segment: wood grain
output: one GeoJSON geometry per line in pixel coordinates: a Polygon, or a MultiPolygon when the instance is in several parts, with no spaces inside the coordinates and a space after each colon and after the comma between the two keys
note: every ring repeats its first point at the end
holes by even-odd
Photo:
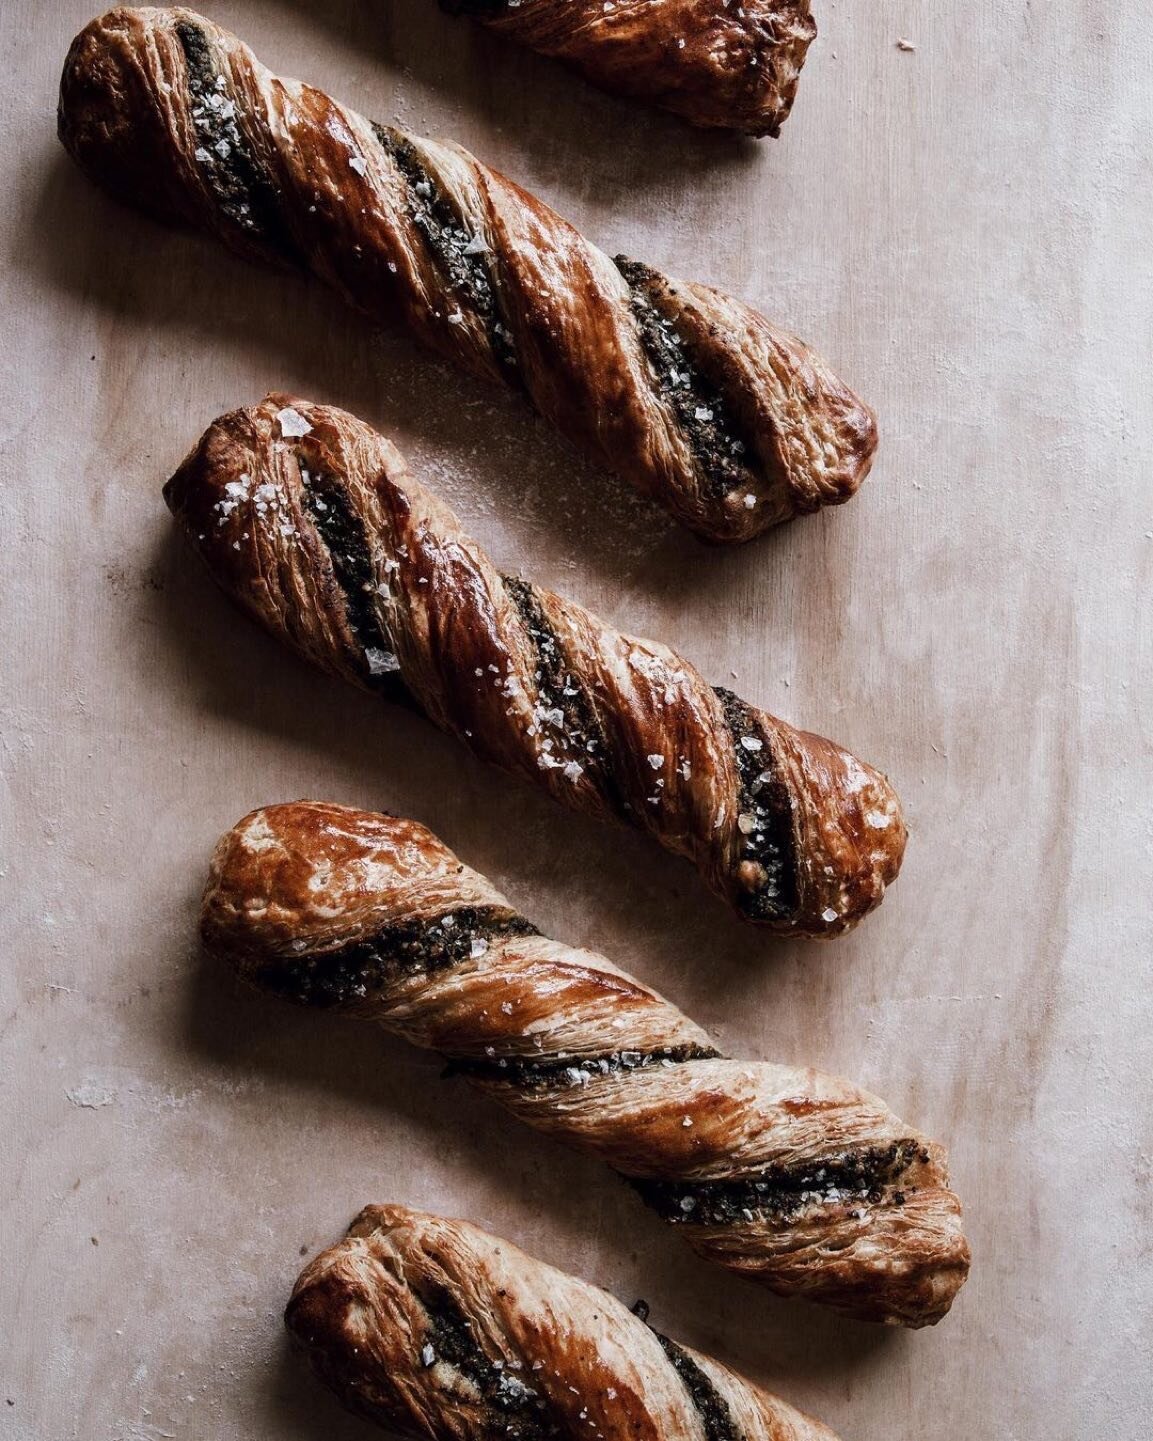
{"type": "Polygon", "coordinates": [[[857,6],[824,4],[796,107],[779,143],[728,142],[596,93],[551,65],[418,0],[223,0],[210,11],[282,72],[307,76],[371,114],[458,139],[553,203],[598,243],[725,287],[797,328],[877,404],[883,439],[876,472],[851,507],[800,522],[733,556],[705,551],[569,454],[518,402],[428,364],[401,337],[375,336],[299,280],[271,277],[114,207],[69,168],[53,136],[56,77],[68,42],[95,7],[10,0],[0,16],[4,352],[0,389],[3,694],[0,895],[0,1103],[8,1120],[1,1159],[0,1434],[26,1440],[159,1437],[317,1441],[366,1434],[286,1363],[278,1315],[304,1249],[326,1245],[364,1202],[394,1200],[465,1216],[653,1311],[655,1322],[817,1414],[845,1437],[1144,1438],[1151,1428],[1149,1205],[1150,865],[1149,583],[1153,582],[1153,288],[1149,267],[1153,30],[1143,6],[857,6]],[[872,1086],[913,1123],[948,1141],[974,1247],[974,1274],[951,1317],[931,1334],[891,1335],[716,1280],[599,1168],[517,1128],[399,1044],[241,995],[195,953],[193,917],[211,842],[249,807],[305,794],[399,811],[430,826],[552,935],[601,949],[717,1030],[731,1051],[817,1065],[872,1086]],[[275,386],[346,406],[391,434],[492,555],[632,630],[664,638],[755,702],[837,738],[887,768],[908,802],[913,833],[900,885],[857,934],[831,947],[779,943],[742,930],[671,857],[572,817],[469,760],[422,722],[325,683],[236,619],[174,537],[159,486],[210,418],[275,386]]]}

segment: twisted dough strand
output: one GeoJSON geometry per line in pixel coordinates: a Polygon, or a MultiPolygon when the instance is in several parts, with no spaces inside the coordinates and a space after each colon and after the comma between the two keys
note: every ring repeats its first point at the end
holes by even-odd
{"type": "Polygon", "coordinates": [[[112,192],[163,217],[202,227],[250,258],[310,268],[374,320],[398,318],[427,346],[475,375],[521,388],[563,433],[666,507],[685,525],[712,541],[746,541],[781,520],[850,498],[868,470],[876,440],[872,414],[807,348],[743,304],[711,288],[676,282],[635,261],[611,260],[537,200],[460,149],[372,123],[313,88],[271,75],[236,38],[188,10],[117,8],[94,22],[73,43],[62,78],[59,133],[81,167],[112,192]]]}
{"type": "Polygon", "coordinates": [[[829,1430],[714,1362],[662,1336],[610,1295],[532,1257],[474,1226],[395,1206],[369,1206],[355,1219],[345,1239],[318,1255],[299,1276],[286,1312],[286,1323],[322,1378],[352,1411],[421,1441],[564,1441],[816,1441],[836,1441],[829,1430]]]}
{"type": "Polygon", "coordinates": [[[663,646],[620,634],[579,606],[530,582],[501,575],[442,503],[410,477],[397,450],[373,430],[341,410],[272,395],[259,405],[217,419],[165,489],[166,499],[219,583],[266,627],[324,670],[393,698],[407,698],[481,758],[530,780],[570,808],[632,824],[696,865],[711,888],[747,919],[784,934],[823,937],[841,935],[875,907],[899,868],[906,836],[896,797],[884,777],[832,743],[794,728],[707,683],[688,663],[663,646]]]}
{"type": "Polygon", "coordinates": [[[816,31],[808,0],[666,0],[516,0],[441,0],[442,7],[454,15],[463,13],[541,53],[561,59],[606,90],[652,102],[700,126],[725,128],[759,136],[777,136],[791,109],[801,68],[816,31]]]}
{"type": "Polygon", "coordinates": [[[945,1151],[898,1120],[875,1096],[814,1070],[726,1059],[705,1033],[665,999],[595,954],[542,937],[483,876],[469,870],[426,829],[408,821],[311,801],[254,811],[222,839],[215,852],[201,920],[204,944],[254,986],[291,1000],[369,1019],[450,1059],[451,1066],[529,1125],[610,1164],[701,1254],[782,1294],[814,1300],[863,1319],[920,1326],[940,1320],[968,1271],[958,1198],[948,1189],[945,1151]]]}

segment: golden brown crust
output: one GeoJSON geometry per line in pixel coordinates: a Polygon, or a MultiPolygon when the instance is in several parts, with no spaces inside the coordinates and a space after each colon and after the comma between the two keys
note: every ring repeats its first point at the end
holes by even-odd
{"type": "Polygon", "coordinates": [[[542,53],[563,60],[603,89],[652,102],[700,126],[727,129],[758,136],[777,136],[791,109],[802,64],[817,30],[806,0],[659,0],[441,0],[446,11],[468,15],[542,53]]]}
{"type": "Polygon", "coordinates": [[[575,810],[632,824],[696,865],[710,887],[745,918],[782,934],[824,938],[844,934],[874,908],[899,870],[906,836],[897,798],[885,778],[831,742],[798,730],[706,682],[691,665],[663,646],[619,633],[567,598],[498,573],[448,509],[412,478],[392,444],[347,412],[276,394],[216,420],[166,488],[166,499],[219,583],[256,619],[322,669],[393,698],[407,698],[477,755],[535,783],[575,810]]]}
{"type": "Polygon", "coordinates": [[[315,802],[300,802],[257,810],[221,838],[200,914],[203,942],[248,982],[270,994],[371,1020],[448,1058],[453,1068],[528,1124],[610,1164],[702,1255],[786,1295],[813,1300],[863,1319],[917,1327],[944,1316],[969,1269],[959,1201],[949,1188],[945,1149],[902,1123],[874,1095],[810,1069],[726,1059],[703,1031],[665,999],[597,954],[568,947],[539,935],[484,877],[467,869],[435,836],[413,822],[315,802]]]}
{"type": "Polygon", "coordinates": [[[284,1320],[321,1377],[351,1410],[418,1441],[564,1441],[568,1438],[614,1438],[626,1441],[836,1441],[826,1428],[717,1363],[665,1339],[609,1294],[539,1261],[477,1227],[397,1206],[366,1206],[344,1239],[313,1259],[298,1278],[284,1320]]]}
{"type": "Polygon", "coordinates": [[[676,282],[625,257],[612,261],[546,206],[461,149],[375,125],[310,86],[272,76],[236,38],[188,10],[117,8],[92,23],[73,43],[61,80],[60,137],[91,178],[121,197],[167,219],[202,227],[251,259],[308,267],[374,320],[401,320],[423,343],[475,375],[519,388],[565,435],[660,503],[702,538],[718,542],[746,541],[781,521],[851,497],[868,471],[876,441],[873,415],[810,350],[748,307],[709,287],[676,282]]]}

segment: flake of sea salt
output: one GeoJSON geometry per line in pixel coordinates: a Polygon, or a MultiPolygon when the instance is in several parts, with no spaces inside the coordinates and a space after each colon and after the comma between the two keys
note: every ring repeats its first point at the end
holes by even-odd
{"type": "Polygon", "coordinates": [[[471,237],[463,252],[464,256],[472,256],[488,252],[490,248],[481,235],[477,234],[471,237]]]}
{"type": "Polygon", "coordinates": [[[741,736],[740,743],[743,748],[751,752],[759,752],[763,747],[763,742],[758,738],[751,736],[741,736]]]}
{"type": "Polygon", "coordinates": [[[281,433],[284,438],[296,438],[304,436],[311,432],[312,426],[295,408],[285,407],[278,412],[276,418],[280,425],[281,433]]]}
{"type": "Polygon", "coordinates": [[[470,944],[470,959],[478,959],[487,953],[489,946],[489,942],[482,937],[474,937],[470,944]]]}
{"type": "Polygon", "coordinates": [[[821,912],[821,919],[827,923],[831,923],[839,919],[838,912],[831,907],[827,907],[821,912]]]}
{"type": "Polygon", "coordinates": [[[362,176],[366,174],[367,168],[366,161],[360,156],[355,155],[350,157],[349,162],[350,168],[362,176]]]}
{"type": "Polygon", "coordinates": [[[398,658],[394,653],[378,648],[366,648],[364,653],[369,667],[370,674],[374,676],[399,671],[400,665],[398,658]]]}
{"type": "Polygon", "coordinates": [[[755,508],[757,501],[757,497],[751,493],[746,493],[743,499],[745,507],[750,509],[755,508]]]}
{"type": "Polygon", "coordinates": [[[664,757],[659,754],[650,754],[646,757],[650,767],[654,770],[660,770],[664,762],[664,757]]]}

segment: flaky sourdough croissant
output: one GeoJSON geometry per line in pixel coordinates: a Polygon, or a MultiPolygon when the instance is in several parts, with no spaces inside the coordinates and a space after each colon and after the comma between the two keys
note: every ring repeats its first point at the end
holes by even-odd
{"type": "Polygon", "coordinates": [[[667,1001],[596,954],[542,937],[483,876],[469,870],[427,830],[412,822],[311,801],[256,810],[222,838],[216,849],[200,915],[203,941],[251,985],[287,999],[368,1019],[450,1059],[451,1067],[531,1126],[609,1163],[703,1256],[784,1294],[820,1302],[862,1319],[919,1327],[941,1319],[966,1276],[969,1257],[957,1198],[948,1188],[945,1150],[902,1123],[873,1095],[809,1069],[726,1059],[705,1033],[667,1001]]]}
{"type": "Polygon", "coordinates": [[[643,1319],[612,1296],[471,1225],[396,1206],[366,1206],[343,1239],[314,1258],[298,1278],[284,1320],[322,1378],[350,1410],[418,1441],[699,1441],[836,1441],[827,1429],[713,1361],[658,1334],[643,1319]]]}
{"type": "Polygon", "coordinates": [[[460,149],[371,123],[313,88],[272,76],[236,38],[188,10],[116,9],[91,24],[73,43],[62,78],[59,134],[78,163],[108,190],[161,216],[200,226],[251,258],[309,267],[375,320],[400,318],[427,346],[476,375],[522,388],[537,409],[574,441],[661,503],[700,536],[716,541],[745,541],[781,520],[849,498],[866,475],[876,440],[872,414],[808,349],[744,305],[711,288],[675,282],[636,261],[610,260],[544,205],[460,149]]]}
{"type": "Polygon", "coordinates": [[[745,918],[786,934],[822,937],[841,935],[877,905],[899,868],[906,836],[897,800],[885,778],[827,740],[799,731],[706,682],[688,663],[663,646],[622,635],[577,605],[528,582],[501,575],[460,528],[453,514],[409,475],[399,454],[383,437],[345,412],[280,395],[216,420],[165,489],[166,500],[222,587],[267,628],[326,671],[395,699],[407,698],[478,756],[536,783],[574,810],[628,822],[695,863],[710,886],[745,918]]]}
{"type": "Polygon", "coordinates": [[[605,90],[654,102],[700,126],[724,128],[759,136],[778,134],[791,109],[801,68],[816,31],[808,0],[441,0],[442,7],[453,14],[466,14],[544,54],[562,59],[605,90]]]}

